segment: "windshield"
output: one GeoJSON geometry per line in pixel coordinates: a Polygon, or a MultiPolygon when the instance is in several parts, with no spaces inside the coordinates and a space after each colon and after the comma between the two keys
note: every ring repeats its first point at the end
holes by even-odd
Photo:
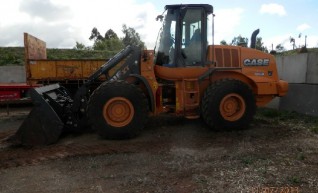
{"type": "Polygon", "coordinates": [[[155,61],[157,65],[170,64],[172,64],[174,60],[175,43],[176,27],[176,21],[177,15],[176,10],[167,10],[166,15],[164,15],[163,25],[159,33],[159,41],[157,41],[156,49],[156,61],[155,61]]]}

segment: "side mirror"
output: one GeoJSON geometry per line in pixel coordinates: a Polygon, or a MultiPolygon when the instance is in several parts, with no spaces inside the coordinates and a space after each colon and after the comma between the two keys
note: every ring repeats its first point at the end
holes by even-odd
{"type": "Polygon", "coordinates": [[[160,22],[162,22],[164,17],[163,15],[159,15],[156,17],[156,21],[160,20],[160,22]]]}

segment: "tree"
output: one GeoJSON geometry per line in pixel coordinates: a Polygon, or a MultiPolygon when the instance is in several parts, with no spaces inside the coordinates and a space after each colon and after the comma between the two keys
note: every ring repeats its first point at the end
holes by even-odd
{"type": "Polygon", "coordinates": [[[106,34],[105,32],[105,37],[101,36],[100,33],[96,27],[95,26],[92,30],[91,37],[90,35],[89,39],[94,41],[93,48],[93,50],[102,50],[115,51],[115,52],[120,50],[124,48],[124,46],[122,40],[120,40],[115,32],[111,29],[107,30],[106,34]]]}
{"type": "Polygon", "coordinates": [[[122,32],[124,33],[124,37],[122,39],[124,45],[126,46],[131,45],[138,46],[142,48],[146,47],[145,46],[145,43],[142,41],[141,41],[139,33],[137,33],[135,29],[130,27],[129,28],[124,24],[122,27],[122,32]]]}
{"type": "Polygon", "coordinates": [[[257,37],[256,40],[256,45],[255,45],[257,50],[258,50],[268,53],[268,50],[266,46],[265,48],[263,41],[262,43],[262,38],[261,37],[257,37]]]}
{"type": "Polygon", "coordinates": [[[113,39],[119,39],[116,33],[111,29],[109,29],[105,34],[105,38],[106,40],[113,39]]]}
{"type": "Polygon", "coordinates": [[[104,39],[103,36],[100,35],[100,33],[96,27],[95,26],[92,30],[91,35],[89,38],[89,40],[94,40],[95,43],[97,40],[103,40],[104,39]]]}
{"type": "Polygon", "coordinates": [[[95,41],[94,45],[93,46],[93,50],[105,50],[114,51],[118,51],[124,48],[124,46],[123,42],[119,39],[111,38],[113,39],[109,39],[99,40],[95,41]]]}
{"type": "MultiPolygon", "coordinates": [[[[227,45],[242,46],[247,47],[248,42],[248,38],[243,37],[240,35],[238,36],[233,38],[231,44],[229,44],[224,40],[223,39],[220,43],[220,45],[227,45]]],[[[257,50],[260,50],[264,52],[268,53],[268,51],[267,47],[265,47],[261,37],[257,37],[256,40],[256,45],[255,45],[257,50]]]]}
{"type": "Polygon", "coordinates": [[[83,44],[83,43],[76,42],[76,44],[74,48],[74,49],[79,50],[86,50],[90,49],[83,44]]]}
{"type": "Polygon", "coordinates": [[[295,38],[291,37],[289,38],[290,42],[290,44],[291,42],[293,46],[293,50],[294,50],[296,46],[295,43],[295,38]]]}
{"type": "Polygon", "coordinates": [[[285,51],[285,49],[283,45],[282,44],[278,44],[276,47],[277,52],[281,52],[285,51]]]}
{"type": "Polygon", "coordinates": [[[139,35],[134,28],[129,27],[129,29],[124,23],[122,31],[124,33],[124,37],[122,38],[118,38],[117,34],[111,29],[107,30],[105,34],[105,37],[102,36],[96,27],[92,28],[91,36],[88,39],[94,41],[93,49],[96,50],[101,50],[118,51],[122,49],[126,46],[131,45],[139,46],[143,48],[145,44],[141,40],[139,35]]]}
{"type": "Polygon", "coordinates": [[[224,40],[223,39],[220,43],[220,45],[228,45],[228,43],[224,40]]]}
{"type": "Polygon", "coordinates": [[[233,38],[232,43],[231,41],[231,45],[235,45],[238,46],[238,45],[240,46],[247,47],[248,43],[248,38],[244,37],[243,38],[240,34],[239,36],[233,38]]]}

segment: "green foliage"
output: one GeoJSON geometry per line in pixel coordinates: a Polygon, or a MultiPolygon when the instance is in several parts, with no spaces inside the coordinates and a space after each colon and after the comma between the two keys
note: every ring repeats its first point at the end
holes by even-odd
{"type": "Polygon", "coordinates": [[[141,41],[139,33],[137,33],[135,29],[130,27],[127,27],[125,24],[121,27],[123,27],[122,32],[124,33],[124,37],[122,39],[124,45],[126,46],[131,45],[138,46],[142,48],[145,48],[145,43],[142,41],[141,41]]]}
{"type": "Polygon", "coordinates": [[[86,47],[83,43],[76,42],[76,46],[72,49],[81,50],[90,50],[91,48],[90,47],[86,47]]]}
{"type": "Polygon", "coordinates": [[[256,44],[255,45],[257,50],[258,50],[268,53],[268,50],[266,46],[264,46],[264,44],[262,40],[262,37],[257,37],[256,40],[256,44]]]}
{"type": "MultiPolygon", "coordinates": [[[[93,28],[89,39],[95,42],[94,43],[93,47],[86,47],[83,43],[77,42],[73,49],[47,49],[47,59],[51,60],[58,59],[65,59],[63,60],[72,59],[107,59],[113,56],[117,53],[127,45],[133,45],[140,46],[144,47],[145,43],[140,40],[140,36],[133,28],[129,28],[125,25],[123,25],[123,31],[125,35],[123,38],[118,38],[117,34],[111,29],[110,29],[105,33],[105,37],[102,36],[96,27],[93,28]]],[[[0,47],[0,66],[7,65],[24,65],[24,47],[0,47]]]]}
{"type": "Polygon", "coordinates": [[[228,45],[226,41],[224,40],[223,39],[220,43],[220,45],[228,45]]]}
{"type": "Polygon", "coordinates": [[[93,46],[93,49],[96,50],[109,50],[118,51],[124,48],[124,44],[123,43],[120,39],[103,39],[105,40],[101,40],[95,41],[95,42],[93,46]]]}
{"type": "Polygon", "coordinates": [[[104,38],[100,35],[100,33],[96,27],[95,26],[92,30],[91,35],[89,38],[89,40],[94,40],[92,41],[101,40],[104,38]]]}
{"type": "Polygon", "coordinates": [[[0,66],[9,65],[22,65],[24,61],[24,49],[20,47],[0,47],[0,66]]]}
{"type": "Polygon", "coordinates": [[[243,38],[240,34],[239,36],[233,38],[232,43],[231,41],[231,45],[232,45],[239,46],[237,45],[247,47],[248,43],[248,38],[244,37],[243,38]]]}
{"type": "MultiPolygon", "coordinates": [[[[84,50],[76,49],[59,49],[53,48],[55,49],[48,48],[47,51],[47,59],[51,60],[58,59],[65,59],[63,60],[72,59],[105,59],[105,60],[114,56],[118,51],[109,50],[100,50],[82,49],[84,50]]],[[[0,66],[15,65],[24,65],[24,48],[22,47],[0,47],[0,66]]]]}
{"type": "Polygon", "coordinates": [[[278,52],[282,52],[286,50],[282,44],[278,44],[276,47],[276,51],[278,52]]]}
{"type": "Polygon", "coordinates": [[[71,59],[107,59],[113,56],[117,53],[116,51],[112,51],[102,50],[104,51],[98,50],[85,50],[65,49],[47,49],[47,59],[53,59],[51,60],[58,59],[66,59],[64,60],[71,59]]]}
{"type": "MultiPolygon", "coordinates": [[[[276,54],[282,56],[296,55],[300,53],[302,53],[300,49],[293,49],[295,50],[290,50],[286,51],[286,50],[282,52],[276,54]]],[[[316,53],[318,52],[318,48],[306,48],[306,52],[311,53],[316,53]]]]}
{"type": "Polygon", "coordinates": [[[94,40],[93,50],[105,50],[117,52],[124,48],[124,44],[122,40],[118,38],[117,34],[111,29],[110,29],[105,33],[105,37],[101,36],[100,33],[96,27],[94,28],[93,29],[91,35],[89,38],[90,40],[94,40]]]}
{"type": "Polygon", "coordinates": [[[224,40],[223,39],[220,43],[220,45],[229,45],[240,46],[247,47],[248,43],[248,38],[243,37],[240,35],[238,36],[233,38],[231,42],[232,43],[228,43],[224,40]]]}
{"type": "Polygon", "coordinates": [[[104,39],[108,40],[113,39],[119,39],[116,33],[111,29],[109,29],[105,34],[105,35],[104,39]]]}
{"type": "MultiPolygon", "coordinates": [[[[73,49],[57,49],[55,48],[51,49],[47,49],[47,59],[51,60],[58,59],[65,59],[63,60],[72,59],[107,59],[112,57],[127,45],[133,45],[138,46],[145,47],[145,43],[141,41],[140,37],[134,28],[128,27],[125,25],[123,25],[123,29],[124,37],[120,39],[115,32],[111,28],[105,33],[105,37],[103,37],[95,26],[92,30],[89,39],[95,42],[94,43],[93,47],[86,47],[83,43],[77,42],[73,49]]],[[[24,65],[24,47],[0,47],[0,66],[9,65],[24,65]]]]}
{"type": "MultiPolygon", "coordinates": [[[[244,37],[243,38],[240,34],[239,36],[233,38],[231,43],[230,44],[228,43],[224,40],[223,39],[220,43],[220,45],[227,45],[242,46],[247,47],[248,45],[248,38],[244,37]]],[[[255,45],[257,50],[258,50],[268,53],[268,51],[267,47],[265,47],[261,37],[257,37],[256,40],[256,45],[255,45]]]]}

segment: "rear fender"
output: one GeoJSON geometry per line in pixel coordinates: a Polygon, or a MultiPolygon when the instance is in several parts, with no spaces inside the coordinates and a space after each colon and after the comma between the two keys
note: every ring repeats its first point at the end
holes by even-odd
{"type": "Polygon", "coordinates": [[[245,83],[250,86],[254,93],[257,93],[257,84],[251,79],[243,74],[239,71],[225,71],[227,70],[221,71],[222,70],[218,71],[218,70],[214,72],[212,76],[210,76],[210,81],[214,82],[223,79],[229,79],[227,78],[235,79],[239,80],[245,83]]]}
{"type": "Polygon", "coordinates": [[[146,78],[138,74],[131,74],[126,80],[127,82],[136,84],[137,83],[141,83],[144,87],[146,89],[143,89],[148,99],[149,104],[149,108],[153,113],[155,110],[155,101],[153,93],[151,87],[148,82],[146,78]]]}

